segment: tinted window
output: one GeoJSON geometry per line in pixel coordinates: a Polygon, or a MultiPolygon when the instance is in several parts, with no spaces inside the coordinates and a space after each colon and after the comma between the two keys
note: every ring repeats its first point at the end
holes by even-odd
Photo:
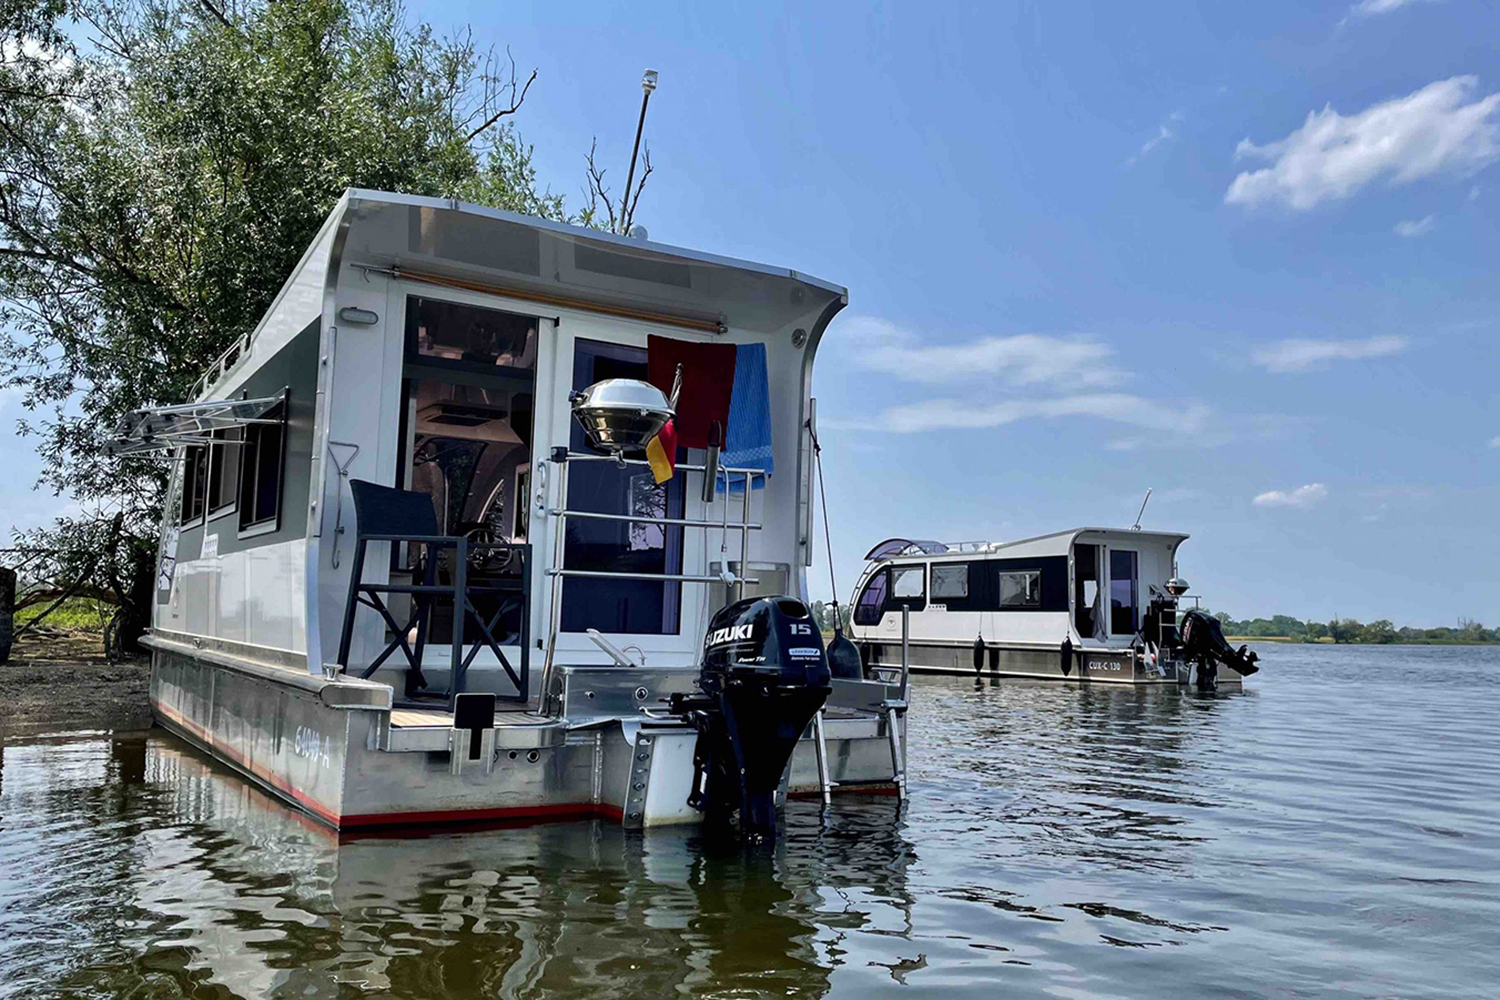
{"type": "MultiPolygon", "coordinates": [[[[681,583],[670,581],[570,577],[563,584],[562,629],[575,633],[592,627],[607,633],[676,634],[680,627],[681,583]]],[[[645,523],[571,517],[566,522],[564,566],[569,569],[658,574],[681,574],[683,528],[645,523]]],[[[682,518],[685,474],[680,474],[658,486],[648,466],[632,464],[622,468],[610,461],[572,462],[568,471],[568,506],[571,510],[682,518]]],[[[645,349],[579,339],[575,345],[573,387],[578,390],[606,378],[647,378],[645,349]]],[[[571,421],[571,451],[591,454],[577,421],[571,421]]]]}
{"type": "Polygon", "coordinates": [[[186,448],[184,467],[180,523],[187,524],[194,522],[203,517],[205,511],[208,469],[208,450],[205,446],[195,445],[186,448]]]}
{"type": "Polygon", "coordinates": [[[285,423],[286,405],[284,401],[265,414],[262,422],[247,425],[244,429],[245,442],[241,447],[239,506],[239,524],[241,529],[277,524],[278,520],[285,447],[285,423]]]}
{"type": "Polygon", "coordinates": [[[1137,587],[1137,552],[1128,550],[1110,550],[1110,631],[1118,635],[1132,635],[1137,629],[1136,621],[1138,600],[1137,587]]]}
{"type": "Polygon", "coordinates": [[[1041,573],[1034,571],[1001,573],[999,577],[999,604],[1001,608],[1036,608],[1041,606],[1041,573]]]}
{"type": "Polygon", "coordinates": [[[932,596],[934,600],[953,598],[967,598],[969,594],[969,564],[943,564],[933,563],[931,570],[931,578],[932,596]]]}
{"type": "Polygon", "coordinates": [[[207,507],[210,515],[221,513],[233,507],[237,501],[241,429],[237,429],[215,432],[216,443],[210,449],[208,472],[207,507]]]}
{"type": "Polygon", "coordinates": [[[857,601],[853,617],[853,623],[866,626],[878,625],[883,614],[888,581],[888,572],[882,569],[872,576],[857,601]]]}
{"type": "Polygon", "coordinates": [[[408,356],[431,360],[448,367],[529,369],[534,366],[538,326],[536,318],[442,300],[413,296],[408,299],[406,325],[408,356]]]}

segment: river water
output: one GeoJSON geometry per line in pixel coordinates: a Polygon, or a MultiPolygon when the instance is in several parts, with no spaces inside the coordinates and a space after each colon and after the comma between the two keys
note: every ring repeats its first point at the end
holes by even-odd
{"type": "Polygon", "coordinates": [[[1500,985],[1500,648],[1267,646],[1262,671],[1244,693],[1203,694],[919,677],[912,692],[910,801],[839,799],[825,816],[814,803],[794,802],[775,851],[726,850],[679,829],[632,835],[598,822],[342,841],[160,732],[17,738],[5,744],[0,772],[0,997],[670,997],[1056,996],[1061,997],[1495,997],[1500,985]]]}

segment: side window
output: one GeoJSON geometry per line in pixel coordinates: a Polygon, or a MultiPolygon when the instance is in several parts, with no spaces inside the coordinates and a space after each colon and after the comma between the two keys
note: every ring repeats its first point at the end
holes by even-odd
{"type": "Polygon", "coordinates": [[[208,448],[201,445],[193,445],[186,448],[183,478],[180,524],[185,526],[195,523],[204,517],[208,472],[208,448]]]}
{"type": "Polygon", "coordinates": [[[961,599],[969,597],[969,567],[968,563],[948,564],[933,563],[931,571],[931,582],[932,596],[933,600],[954,599],[961,599]]]}
{"type": "Polygon", "coordinates": [[[263,423],[253,423],[245,427],[239,470],[239,526],[242,531],[253,529],[264,531],[275,530],[278,523],[285,452],[285,426],[286,404],[284,400],[265,415],[263,423]]]}
{"type": "Polygon", "coordinates": [[[872,576],[857,600],[853,616],[853,622],[858,625],[867,626],[879,625],[883,614],[889,575],[887,570],[882,569],[872,576]]]}
{"type": "Polygon", "coordinates": [[[895,567],[891,569],[892,581],[892,599],[899,604],[903,599],[918,600],[925,598],[925,565],[913,566],[895,567]]]}
{"type": "Polygon", "coordinates": [[[207,512],[210,517],[229,512],[237,503],[240,456],[241,428],[215,432],[215,443],[209,450],[207,485],[207,512]]]}
{"type": "Polygon", "coordinates": [[[1011,608],[1039,608],[1041,604],[1040,572],[1035,571],[1001,573],[999,577],[999,605],[1002,609],[1011,608]]]}
{"type": "Polygon", "coordinates": [[[1128,635],[1135,632],[1138,606],[1138,553],[1131,550],[1112,549],[1109,553],[1110,569],[1110,631],[1117,635],[1128,635]]]}

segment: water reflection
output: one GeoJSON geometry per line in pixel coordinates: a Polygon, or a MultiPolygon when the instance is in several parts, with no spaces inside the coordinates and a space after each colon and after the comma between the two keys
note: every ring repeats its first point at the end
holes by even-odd
{"type": "Polygon", "coordinates": [[[639,835],[588,823],[343,841],[160,733],[14,742],[0,748],[0,997],[125,996],[622,997],[675,995],[878,997],[942,991],[945,997],[1487,996],[1500,973],[1491,938],[1500,918],[1500,730],[1494,722],[1500,651],[1329,649],[1283,648],[1252,691],[1220,694],[923,678],[913,688],[910,803],[899,813],[890,799],[839,800],[824,820],[814,803],[793,803],[784,840],[766,854],[723,849],[683,830],[639,835]]]}
{"type": "Polygon", "coordinates": [[[775,849],[755,851],[704,842],[691,830],[653,831],[648,837],[599,823],[573,823],[392,838],[343,839],[159,732],[142,735],[10,748],[4,792],[7,814],[26,813],[31,830],[0,829],[0,853],[8,870],[30,856],[22,905],[7,905],[9,940],[40,945],[48,960],[10,986],[67,992],[182,993],[208,988],[240,997],[314,995],[335,983],[394,996],[572,997],[744,991],[822,997],[851,930],[909,929],[913,902],[905,883],[912,855],[892,801],[847,803],[825,821],[810,805],[793,804],[786,836],[775,849]]]}

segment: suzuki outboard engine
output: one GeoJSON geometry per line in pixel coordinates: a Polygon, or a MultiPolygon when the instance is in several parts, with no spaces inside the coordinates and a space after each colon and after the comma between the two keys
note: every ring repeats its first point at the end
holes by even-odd
{"type": "Polygon", "coordinates": [[[1237,650],[1233,649],[1224,638],[1219,620],[1200,610],[1194,609],[1182,613],[1178,631],[1184,658],[1197,661],[1197,686],[1204,690],[1217,688],[1217,665],[1222,663],[1244,676],[1258,672],[1257,654],[1243,645],[1237,650]]]}
{"type": "Polygon", "coordinates": [[[708,626],[698,684],[699,692],[671,697],[671,712],[688,718],[699,732],[695,752],[695,779],[689,805],[706,813],[711,822],[738,824],[741,834],[757,841],[776,835],[775,795],[798,740],[831,692],[830,671],[820,630],[804,603],[789,597],[758,597],[739,601],[719,611],[708,626]]]}

